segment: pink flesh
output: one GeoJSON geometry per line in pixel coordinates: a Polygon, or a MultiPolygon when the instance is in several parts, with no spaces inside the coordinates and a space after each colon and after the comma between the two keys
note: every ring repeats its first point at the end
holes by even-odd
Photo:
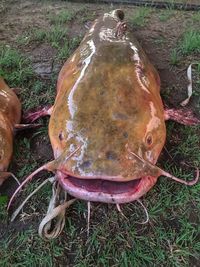
{"type": "Polygon", "coordinates": [[[140,178],[142,179],[137,179],[127,182],[116,182],[99,179],[93,180],[87,179],[81,179],[74,177],[68,177],[64,174],[58,170],[56,177],[57,176],[59,182],[65,191],[66,191],[71,195],[79,199],[82,199],[88,201],[100,202],[109,203],[126,203],[131,202],[139,198],[149,191],[157,181],[157,177],[147,176],[140,178]]]}
{"type": "Polygon", "coordinates": [[[192,113],[193,112],[184,108],[174,109],[170,109],[167,107],[165,107],[165,120],[173,120],[179,123],[186,125],[191,125],[189,126],[195,125],[199,125],[200,123],[200,119],[199,119],[192,113]]]}
{"type": "Polygon", "coordinates": [[[66,179],[74,186],[83,188],[84,189],[91,192],[101,192],[111,194],[118,194],[128,192],[132,192],[139,184],[141,180],[142,179],[136,179],[131,181],[125,182],[115,182],[99,179],[94,180],[84,179],[80,179],[73,177],[67,177],[66,179]]]}
{"type": "Polygon", "coordinates": [[[51,115],[52,107],[53,106],[48,105],[46,106],[42,107],[44,108],[39,108],[33,111],[29,111],[23,116],[23,120],[28,123],[29,123],[33,122],[42,117],[49,115],[51,115]]]}

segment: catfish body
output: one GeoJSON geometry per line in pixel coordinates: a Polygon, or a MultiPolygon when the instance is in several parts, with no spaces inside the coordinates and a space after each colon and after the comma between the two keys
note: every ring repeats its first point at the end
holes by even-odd
{"type": "Polygon", "coordinates": [[[21,116],[21,105],[19,100],[15,93],[10,89],[4,81],[0,76],[0,186],[6,178],[10,176],[10,173],[6,171],[8,167],[12,156],[13,150],[13,136],[14,126],[20,122],[21,116]]]}
{"type": "Polygon", "coordinates": [[[67,148],[71,153],[78,144],[82,146],[79,155],[68,161],[66,167],[69,171],[78,176],[115,176],[122,175],[128,179],[132,179],[134,171],[136,178],[141,170],[136,171],[136,166],[127,159],[127,152],[126,145],[141,156],[155,163],[164,144],[166,134],[163,107],[159,92],[160,88],[159,76],[134,37],[130,34],[125,34],[121,40],[115,36],[117,24],[120,20],[116,13],[105,15],[95,22],[91,29],[82,42],[80,46],[64,65],[58,78],[57,95],[50,121],[49,132],[55,158],[59,157],[67,148]]]}
{"type": "MultiPolygon", "coordinates": [[[[132,155],[131,151],[155,165],[165,142],[166,133],[163,104],[160,95],[160,80],[157,72],[132,34],[127,32],[120,32],[123,27],[123,11],[117,10],[103,15],[103,16],[96,20],[76,51],[67,61],[59,74],[57,86],[57,94],[49,124],[49,134],[55,157],[62,170],[60,176],[64,177],[63,173],[68,176],[78,179],[76,185],[82,180],[100,179],[102,185],[102,180],[118,182],[126,182],[140,179],[148,176],[150,181],[143,191],[147,191],[156,181],[159,174],[132,155]],[[72,153],[77,147],[81,147],[77,153],[66,160],[66,155],[72,153]]],[[[67,180],[61,182],[64,188],[67,180]]],[[[108,186],[105,181],[104,188],[108,186]]]]}

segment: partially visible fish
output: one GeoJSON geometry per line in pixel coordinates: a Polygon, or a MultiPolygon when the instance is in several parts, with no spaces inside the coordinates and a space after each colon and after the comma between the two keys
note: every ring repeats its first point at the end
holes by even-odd
{"type": "Polygon", "coordinates": [[[10,162],[12,157],[13,151],[13,142],[14,130],[15,126],[19,124],[21,119],[21,104],[18,98],[12,89],[10,89],[3,79],[3,78],[0,77],[0,186],[9,176],[13,175],[11,173],[7,171],[10,162]]]}

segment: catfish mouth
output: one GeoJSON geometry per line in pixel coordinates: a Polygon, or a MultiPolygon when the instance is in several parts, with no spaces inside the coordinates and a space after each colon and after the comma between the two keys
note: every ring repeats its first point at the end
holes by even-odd
{"type": "Polygon", "coordinates": [[[114,181],[102,179],[96,178],[98,179],[85,179],[76,177],[70,175],[68,176],[60,171],[57,171],[57,177],[59,182],[65,191],[66,191],[71,195],[79,199],[82,199],[88,201],[100,202],[109,203],[113,203],[117,204],[130,202],[139,198],[143,195],[156,183],[157,179],[156,177],[149,176],[145,176],[140,178],[124,182],[120,181],[114,181]]]}
{"type": "Polygon", "coordinates": [[[102,192],[108,194],[119,194],[124,193],[131,192],[137,188],[141,180],[141,178],[130,181],[124,182],[119,182],[106,180],[100,179],[91,179],[93,180],[85,179],[81,179],[74,177],[70,176],[66,178],[73,186],[81,188],[88,191],[89,192],[102,192]]]}

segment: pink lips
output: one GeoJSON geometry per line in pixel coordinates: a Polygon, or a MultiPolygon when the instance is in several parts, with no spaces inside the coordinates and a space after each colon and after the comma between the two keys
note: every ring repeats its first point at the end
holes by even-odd
{"type": "Polygon", "coordinates": [[[59,182],[65,191],[76,198],[81,199],[88,201],[100,202],[109,203],[126,203],[131,202],[139,198],[145,194],[156,182],[158,178],[150,176],[145,176],[141,178],[132,180],[127,182],[120,182],[112,181],[101,179],[82,179],[75,177],[71,176],[67,176],[59,170],[57,176],[59,182]]]}
{"type": "Polygon", "coordinates": [[[100,179],[95,179],[97,180],[91,179],[93,180],[87,179],[80,179],[73,177],[67,177],[66,179],[72,184],[77,187],[79,187],[85,190],[92,192],[101,192],[109,194],[119,194],[133,191],[139,184],[141,179],[136,179],[131,181],[125,182],[116,182],[100,179]]]}

